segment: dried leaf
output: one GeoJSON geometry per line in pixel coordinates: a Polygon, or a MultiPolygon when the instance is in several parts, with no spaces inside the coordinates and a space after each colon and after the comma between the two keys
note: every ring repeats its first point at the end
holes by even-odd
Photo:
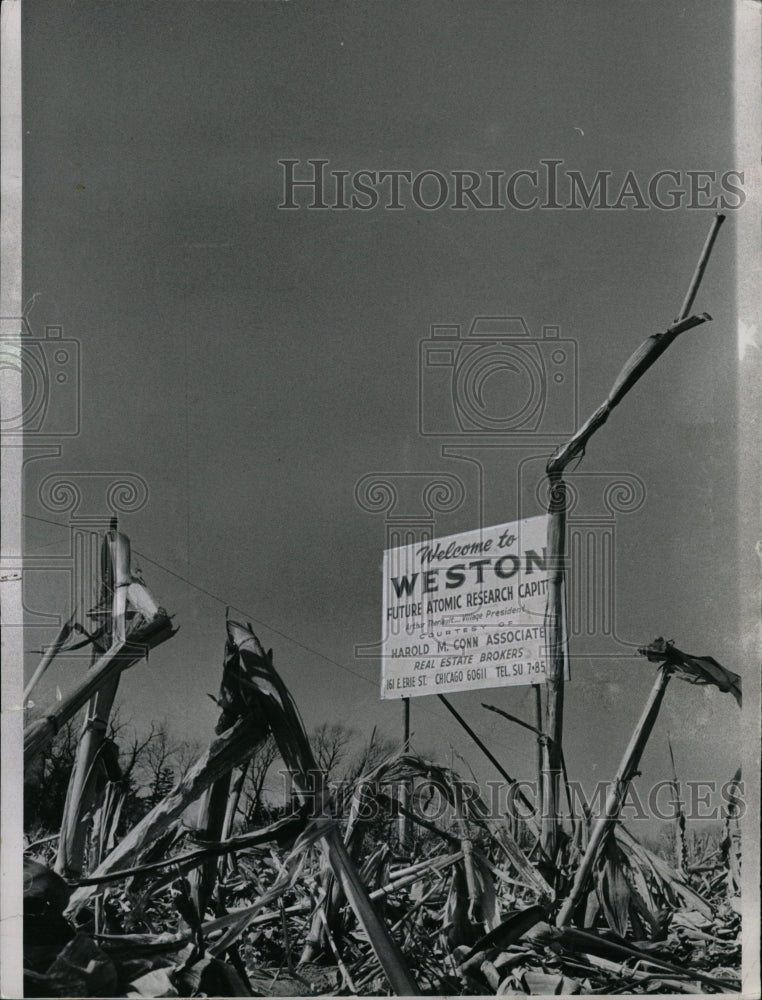
{"type": "Polygon", "coordinates": [[[62,914],[67,906],[71,890],[64,879],[52,870],[37,862],[25,857],[23,861],[23,903],[25,915],[62,914]]]}
{"type": "Polygon", "coordinates": [[[710,917],[713,915],[713,909],[707,901],[687,884],[671,866],[642,845],[621,824],[617,824],[615,831],[616,842],[624,852],[633,870],[638,863],[643,871],[650,871],[675,906],[685,906],[699,911],[710,917]]]}
{"type": "Polygon", "coordinates": [[[237,654],[240,668],[239,679],[251,694],[250,712],[266,720],[285,765],[293,773],[295,785],[304,803],[311,807],[314,816],[305,832],[299,839],[297,853],[318,840],[324,855],[353,910],[395,992],[402,995],[418,995],[417,986],[408,969],[399,946],[380,917],[372,902],[334,822],[327,814],[328,803],[316,778],[319,773],[305,729],[296,705],[287,687],[273,666],[271,650],[266,652],[250,627],[227,620],[228,650],[237,654]]]}
{"type": "Polygon", "coordinates": [[[481,951],[485,951],[490,948],[508,948],[541,921],[545,918],[545,911],[542,906],[536,905],[512,914],[498,926],[478,940],[462,960],[467,961],[481,951]]]}
{"type": "Polygon", "coordinates": [[[621,937],[626,936],[630,901],[630,890],[624,871],[626,864],[623,856],[613,840],[609,839],[605,849],[604,855],[596,873],[598,897],[609,927],[621,937]]]}
{"type": "Polygon", "coordinates": [[[575,980],[559,974],[551,974],[534,971],[527,971],[521,978],[527,992],[532,995],[576,995],[581,993],[581,984],[575,980]]]}
{"type": "Polygon", "coordinates": [[[179,997],[180,994],[171,977],[172,969],[158,969],[149,972],[130,983],[125,994],[127,998],[156,997],[169,998],[179,997]]]}
{"type": "Polygon", "coordinates": [[[472,853],[471,860],[476,883],[477,898],[477,912],[481,921],[490,932],[501,925],[501,911],[490,870],[484,860],[477,854],[472,853]]]}
{"type": "Polygon", "coordinates": [[[58,996],[84,997],[112,996],[117,983],[117,972],[111,958],[103,951],[87,935],[79,933],[61,951],[46,973],[48,979],[55,984],[58,996]]]}
{"type": "Polygon", "coordinates": [[[722,666],[712,656],[696,656],[683,652],[671,642],[659,637],[647,647],[637,650],[653,662],[667,662],[677,670],[677,676],[696,684],[717,686],[721,691],[731,693],[741,708],[742,706],[742,688],[740,676],[722,666]]]}

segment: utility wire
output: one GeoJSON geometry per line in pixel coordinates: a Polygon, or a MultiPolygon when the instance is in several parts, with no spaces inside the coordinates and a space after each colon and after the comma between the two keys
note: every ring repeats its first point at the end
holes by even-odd
{"type": "MultiPolygon", "coordinates": [[[[241,613],[247,620],[258,624],[301,649],[314,655],[345,672],[376,688],[376,682],[359,672],[334,659],[326,654],[303,643],[245,610],[178,573],[156,560],[133,548],[135,554],[183,583],[222,605],[241,613]]],[[[63,528],[70,528],[66,523],[24,513],[25,518],[63,528]]],[[[417,704],[416,708],[443,722],[448,722],[446,717],[423,704],[417,704]]],[[[505,750],[510,749],[499,741],[494,741],[505,750]]],[[[426,702],[422,697],[418,702],[426,702]]]]}
{"type": "MultiPolygon", "coordinates": [[[[318,657],[330,664],[376,688],[376,682],[359,672],[334,659],[326,654],[303,643],[238,606],[171,569],[160,562],[133,548],[134,553],[142,559],[150,563],[190,587],[222,605],[230,608],[244,615],[248,621],[254,622],[271,632],[283,638],[297,647],[318,657]]],[[[65,523],[25,513],[23,517],[33,520],[63,528],[70,527],[65,523]]],[[[447,721],[443,715],[424,706],[419,706],[422,710],[442,721],[447,721]]]]}
{"type": "MultiPolygon", "coordinates": [[[[222,605],[241,613],[250,621],[254,622],[302,649],[315,655],[371,685],[376,686],[374,681],[325,654],[312,648],[222,597],[210,591],[186,577],[169,568],[157,560],[138,550],[133,548],[135,555],[157,567],[173,577],[222,605]]],[[[23,514],[26,518],[64,528],[69,528],[64,523],[28,514],[23,514]]]]}

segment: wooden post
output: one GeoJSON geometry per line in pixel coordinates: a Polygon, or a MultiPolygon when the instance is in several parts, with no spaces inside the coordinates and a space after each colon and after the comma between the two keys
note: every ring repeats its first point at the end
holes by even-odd
{"type": "Polygon", "coordinates": [[[711,319],[710,315],[689,316],[713,246],[724,216],[719,213],[715,218],[702,251],[677,320],[666,331],[651,336],[632,354],[615,381],[606,399],[565,444],[560,447],[547,463],[546,470],[550,486],[548,542],[551,576],[547,607],[547,634],[549,658],[549,673],[547,682],[546,723],[544,730],[550,741],[543,755],[543,848],[550,857],[554,856],[557,843],[557,812],[559,777],[562,755],[564,677],[566,666],[566,644],[564,606],[564,564],[566,523],[566,501],[563,472],[572,460],[583,455],[590,438],[607,420],[616,406],[679,335],[711,319]]]}
{"type": "Polygon", "coordinates": [[[514,778],[511,777],[497,759],[444,695],[438,694],[438,698],[459,723],[465,731],[482,751],[508,784],[510,790],[517,789],[517,797],[529,811],[530,817],[533,811],[533,807],[514,778]]]}
{"type": "MultiPolygon", "coordinates": [[[[90,699],[67,792],[59,839],[55,870],[66,877],[75,878],[81,876],[85,859],[87,833],[89,828],[96,790],[94,769],[98,755],[105,741],[110,716],[120,680],[120,673],[115,673],[102,684],[90,699]]],[[[101,549],[100,582],[97,607],[104,616],[104,635],[101,643],[92,646],[90,666],[97,662],[99,653],[116,641],[126,641],[126,595],[130,580],[131,552],[129,538],[117,530],[117,520],[113,518],[108,531],[103,537],[101,549]]]]}
{"type": "Polygon", "coordinates": [[[548,739],[541,741],[542,774],[542,794],[541,843],[544,853],[552,861],[556,855],[558,836],[558,806],[560,798],[560,786],[564,698],[564,683],[567,670],[567,649],[565,629],[565,591],[566,490],[561,473],[550,475],[550,486],[548,536],[548,551],[550,574],[546,616],[546,637],[548,661],[548,675],[546,685],[546,707],[545,724],[542,728],[548,739]]]}
{"type": "Polygon", "coordinates": [[[660,666],[649,697],[624,754],[605,805],[604,813],[594,824],[585,853],[577,870],[570,894],[564,902],[557,917],[557,924],[561,926],[569,922],[585,890],[596,859],[606,840],[612,832],[621,810],[628,787],[638,768],[644,748],[653,729],[671,674],[671,668],[665,663],[660,666]]]}
{"type": "Polygon", "coordinates": [[[543,773],[543,757],[542,740],[543,724],[542,687],[538,684],[533,684],[533,688],[535,700],[535,727],[538,733],[537,752],[537,796],[538,802],[542,803],[543,773]]]}
{"type": "MultiPolygon", "coordinates": [[[[409,814],[410,794],[410,788],[406,779],[400,784],[400,803],[403,808],[398,820],[398,830],[401,847],[405,850],[410,846],[411,834],[411,827],[409,814]]],[[[410,747],[410,698],[403,698],[403,752],[408,755],[410,747]]]]}

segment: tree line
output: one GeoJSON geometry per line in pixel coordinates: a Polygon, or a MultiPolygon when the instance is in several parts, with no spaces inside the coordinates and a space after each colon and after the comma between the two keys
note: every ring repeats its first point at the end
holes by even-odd
{"type": "MultiPolygon", "coordinates": [[[[118,768],[117,777],[124,799],[118,833],[126,832],[163,798],[184,775],[201,751],[202,743],[173,733],[167,720],[152,720],[146,728],[138,729],[118,706],[108,722],[107,741],[118,768]]],[[[81,730],[81,719],[73,718],[63,725],[52,742],[40,755],[24,786],[24,830],[28,844],[55,838],[59,830],[81,730]]],[[[342,723],[322,723],[312,730],[310,737],[316,762],[328,782],[351,782],[361,771],[371,767],[396,748],[395,742],[374,732],[363,741],[354,729],[342,723]]],[[[271,820],[286,807],[285,795],[286,783],[279,776],[279,756],[274,740],[270,737],[239,774],[240,791],[234,833],[271,820]]]]}

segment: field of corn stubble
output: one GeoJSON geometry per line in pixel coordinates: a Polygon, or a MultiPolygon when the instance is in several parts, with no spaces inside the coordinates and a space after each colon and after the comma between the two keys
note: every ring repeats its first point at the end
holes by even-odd
{"type": "MultiPolygon", "coordinates": [[[[216,734],[173,782],[158,765],[152,797],[132,816],[124,746],[119,754],[112,715],[120,674],[173,634],[171,620],[131,569],[128,539],[113,527],[104,538],[101,595],[88,628],[70,619],[27,686],[26,698],[57,655],[91,645],[92,664],[82,680],[47,713],[30,718],[25,734],[27,800],[52,798],[51,753],[67,733],[73,756],[65,802],[50,827],[29,835],[25,851],[24,938],[26,996],[127,997],[318,995],[520,995],[666,993],[736,993],[740,987],[740,840],[733,813],[716,835],[687,836],[684,816],[676,819],[672,850],[659,852],[638,841],[618,819],[621,796],[607,805],[608,822],[567,814],[549,840],[532,816],[493,816],[483,799],[463,791],[470,779],[446,764],[370,740],[364,757],[338,791],[328,783],[286,684],[249,626],[228,619],[216,734]],[[267,764],[279,759],[291,780],[291,802],[275,810],[241,810],[242,781],[265,755],[267,764]],[[411,790],[424,788],[444,803],[433,819],[411,805],[411,790]],[[74,720],[84,707],[86,725],[72,738],[74,720]]],[[[659,692],[647,720],[652,723],[669,677],[714,685],[740,699],[740,681],[710,658],[692,657],[659,639],[642,651],[657,664],[659,692]]],[[[649,729],[642,719],[618,773],[623,788],[632,777],[649,729]]]]}

